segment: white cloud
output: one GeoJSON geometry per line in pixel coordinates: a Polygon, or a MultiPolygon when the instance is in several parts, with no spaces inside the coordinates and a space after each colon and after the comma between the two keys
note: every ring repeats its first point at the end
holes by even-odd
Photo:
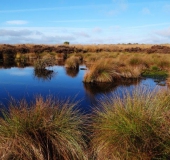
{"type": "Polygon", "coordinates": [[[63,29],[57,29],[48,27],[42,28],[44,27],[37,28],[25,27],[25,29],[20,27],[16,28],[9,27],[11,28],[9,29],[0,29],[0,43],[9,43],[13,44],[20,43],[37,43],[35,44],[42,43],[52,44],[57,43],[63,43],[63,41],[74,41],[79,38],[80,34],[82,34],[82,37],[84,36],[86,36],[82,33],[79,34],[79,36],[73,33],[71,29],[68,33],[60,32],[63,29]]]}
{"type": "Polygon", "coordinates": [[[170,5],[166,4],[168,5],[165,5],[163,8],[164,12],[169,13],[170,13],[170,5]]]}
{"type": "Polygon", "coordinates": [[[24,76],[29,75],[29,72],[21,71],[17,72],[19,71],[15,71],[10,73],[12,75],[20,76],[24,76]]]}
{"type": "Polygon", "coordinates": [[[90,36],[87,32],[83,31],[79,31],[81,32],[73,32],[73,34],[79,37],[89,38],[90,36]]]}
{"type": "Polygon", "coordinates": [[[92,31],[95,33],[101,33],[102,31],[103,30],[99,27],[95,27],[92,31]]]}
{"type": "Polygon", "coordinates": [[[72,28],[45,27],[8,27],[4,28],[0,27],[0,43],[17,44],[21,43],[44,44],[63,44],[64,41],[68,41],[72,44],[100,44],[123,43],[170,43],[170,28],[166,28],[161,30],[156,30],[154,31],[152,26],[157,25],[162,25],[160,24],[151,24],[149,25],[141,26],[131,27],[122,28],[121,26],[113,26],[110,28],[103,28],[99,27],[93,28],[72,28]],[[147,27],[150,26],[151,29],[146,31],[146,27],[147,27]],[[101,34],[96,34],[96,33],[100,33],[101,34]]]}
{"type": "Polygon", "coordinates": [[[128,4],[127,0],[113,0],[113,2],[118,4],[120,8],[120,9],[125,10],[128,8],[128,4]]]}
{"type": "Polygon", "coordinates": [[[27,29],[20,29],[18,30],[14,29],[16,30],[12,29],[0,29],[0,37],[10,36],[11,37],[19,37],[33,35],[40,35],[42,34],[38,31],[35,31],[27,29]]]}
{"type": "Polygon", "coordinates": [[[28,21],[20,20],[13,20],[9,21],[6,21],[6,24],[13,25],[23,25],[28,23],[28,21]]]}
{"type": "Polygon", "coordinates": [[[108,28],[110,32],[111,31],[115,31],[116,30],[117,31],[121,29],[122,28],[118,25],[114,25],[116,26],[111,26],[108,28]]]}
{"type": "Polygon", "coordinates": [[[170,27],[168,28],[166,28],[162,30],[156,31],[155,33],[160,36],[165,37],[169,37],[170,39],[170,27]]]}
{"type": "Polygon", "coordinates": [[[103,7],[103,5],[98,5],[94,4],[96,5],[84,5],[80,6],[82,5],[78,6],[74,6],[60,7],[43,8],[34,8],[24,9],[10,10],[0,10],[0,13],[9,13],[24,12],[31,12],[42,11],[46,11],[59,10],[63,10],[78,9],[82,9],[86,8],[88,9],[90,8],[103,7]]]}
{"type": "Polygon", "coordinates": [[[58,23],[67,23],[72,22],[70,23],[74,22],[72,23],[77,22],[75,23],[80,22],[98,22],[105,21],[109,21],[112,19],[82,19],[80,20],[61,20],[51,21],[49,22],[58,23]]]}
{"type": "Polygon", "coordinates": [[[127,28],[134,29],[147,28],[149,27],[160,26],[170,25],[170,23],[158,23],[156,24],[149,24],[138,26],[129,27],[127,28]]]}
{"type": "Polygon", "coordinates": [[[107,12],[107,14],[113,16],[118,14],[126,10],[127,10],[128,6],[128,4],[127,0],[112,0],[113,4],[113,9],[107,12]]]}
{"type": "Polygon", "coordinates": [[[142,10],[142,14],[147,15],[151,14],[150,10],[147,8],[143,8],[142,10]]]}

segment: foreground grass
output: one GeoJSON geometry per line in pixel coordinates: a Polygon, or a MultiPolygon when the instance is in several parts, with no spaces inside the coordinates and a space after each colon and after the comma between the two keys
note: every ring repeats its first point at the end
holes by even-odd
{"type": "Polygon", "coordinates": [[[77,104],[67,101],[62,101],[54,100],[50,97],[44,99],[38,96],[33,104],[29,105],[24,100],[19,102],[11,103],[8,111],[2,111],[0,121],[0,159],[5,160],[59,160],[125,160],[154,160],[158,159],[165,160],[170,158],[170,94],[168,91],[150,92],[148,90],[138,89],[131,93],[129,92],[123,93],[123,96],[115,96],[112,98],[106,98],[99,101],[98,105],[94,107],[94,110],[89,117],[83,115],[75,108],[77,104]]]}
{"type": "Polygon", "coordinates": [[[84,151],[85,145],[83,138],[83,117],[78,110],[75,109],[76,104],[65,101],[66,102],[52,101],[51,97],[43,101],[42,97],[37,97],[35,103],[30,106],[24,101],[17,103],[11,104],[9,108],[9,112],[5,111],[3,113],[3,118],[0,119],[0,159],[7,160],[12,160],[10,159],[19,160],[57,160],[55,159],[64,160],[69,160],[73,159],[78,160],[82,160],[87,159],[84,151]]]}
{"type": "Polygon", "coordinates": [[[92,117],[92,132],[93,132],[91,144],[92,144],[92,150],[94,159],[100,160],[105,159],[124,159],[128,160],[135,159],[147,160],[156,159],[169,159],[170,157],[170,118],[169,119],[170,111],[170,94],[166,92],[152,93],[148,93],[145,91],[133,91],[132,96],[128,93],[123,96],[123,99],[118,97],[110,99],[102,100],[100,103],[100,107],[96,108],[92,117]]]}

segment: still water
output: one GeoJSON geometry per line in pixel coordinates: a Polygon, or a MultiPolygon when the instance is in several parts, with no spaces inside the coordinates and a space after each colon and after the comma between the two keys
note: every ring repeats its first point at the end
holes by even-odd
{"type": "Polygon", "coordinates": [[[85,74],[86,70],[81,70],[81,68],[85,68],[85,66],[80,66],[80,69],[76,71],[67,70],[62,66],[53,66],[46,71],[46,73],[39,73],[35,72],[33,67],[17,68],[18,67],[6,68],[0,68],[0,106],[7,106],[11,97],[18,100],[25,99],[29,102],[33,100],[37,95],[41,95],[44,97],[51,95],[60,99],[74,99],[74,101],[79,101],[79,107],[84,111],[89,112],[92,108],[97,102],[97,100],[104,96],[110,96],[114,93],[121,93],[128,90],[130,91],[137,87],[144,87],[152,89],[156,88],[154,87],[161,88],[166,88],[166,86],[160,86],[152,79],[144,79],[136,81],[130,81],[125,83],[119,84],[96,84],[98,85],[90,84],[85,84],[82,82],[84,74],[85,74]],[[52,71],[49,70],[54,70],[52,71]]]}

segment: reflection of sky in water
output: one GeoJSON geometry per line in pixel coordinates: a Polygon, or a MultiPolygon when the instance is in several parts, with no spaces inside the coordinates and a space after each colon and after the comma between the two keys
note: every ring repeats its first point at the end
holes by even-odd
{"type": "MultiPolygon", "coordinates": [[[[96,103],[96,99],[100,99],[104,95],[108,96],[112,96],[113,92],[119,94],[123,91],[129,91],[133,90],[136,86],[141,86],[152,89],[156,87],[156,83],[151,79],[143,80],[132,83],[127,83],[119,85],[97,85],[99,86],[91,85],[86,85],[82,82],[85,70],[79,70],[73,77],[71,73],[66,71],[64,67],[60,66],[56,66],[48,68],[54,70],[55,75],[50,79],[46,80],[42,80],[39,78],[35,77],[33,67],[19,68],[4,69],[0,69],[0,102],[6,105],[8,102],[11,96],[16,99],[20,99],[24,98],[29,101],[33,99],[37,95],[48,96],[49,94],[62,99],[70,98],[71,99],[80,100],[80,106],[83,110],[87,110],[96,103]]],[[[162,87],[165,88],[167,87],[162,87]]]]}
{"type": "Polygon", "coordinates": [[[19,71],[15,71],[10,73],[11,75],[20,76],[29,76],[30,74],[30,73],[23,71],[21,71],[17,72],[19,71]]]}

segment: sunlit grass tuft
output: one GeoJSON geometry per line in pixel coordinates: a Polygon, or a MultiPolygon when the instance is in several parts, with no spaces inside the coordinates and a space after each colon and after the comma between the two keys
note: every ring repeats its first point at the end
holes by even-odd
{"type": "Polygon", "coordinates": [[[47,56],[49,57],[45,57],[41,59],[37,59],[34,64],[35,71],[36,70],[43,70],[47,67],[55,65],[55,61],[53,56],[47,56]]]}
{"type": "Polygon", "coordinates": [[[128,67],[120,67],[118,70],[118,71],[123,79],[133,79],[140,78],[142,73],[142,67],[138,66],[134,67],[126,66],[128,67]]]}
{"type": "Polygon", "coordinates": [[[169,131],[170,127],[170,93],[168,92],[151,93],[143,90],[136,90],[132,94],[128,93],[122,97],[116,97],[109,99],[101,100],[100,105],[96,108],[92,117],[92,132],[93,132],[91,144],[92,143],[93,158],[94,156],[97,160],[110,159],[124,159],[128,160],[135,159],[147,160],[156,159],[170,159],[170,136],[169,131]]]}
{"type": "Polygon", "coordinates": [[[74,56],[72,56],[68,58],[65,63],[65,67],[67,68],[74,69],[78,69],[79,67],[79,58],[74,56]]]}
{"type": "Polygon", "coordinates": [[[41,97],[37,97],[34,104],[29,106],[24,100],[18,103],[12,103],[9,108],[9,111],[3,111],[3,118],[0,118],[0,159],[13,159],[36,160],[54,160],[58,159],[63,160],[68,160],[72,159],[79,160],[87,159],[84,149],[85,149],[85,143],[83,137],[83,115],[75,108],[76,104],[68,101],[69,100],[61,102],[57,100],[55,101],[50,98],[44,99],[41,97]]]}
{"type": "Polygon", "coordinates": [[[98,82],[111,82],[115,79],[120,78],[119,74],[115,72],[115,67],[109,59],[105,59],[107,60],[99,60],[92,65],[87,73],[85,74],[84,79],[83,81],[88,83],[93,82],[91,83],[98,82]]]}

